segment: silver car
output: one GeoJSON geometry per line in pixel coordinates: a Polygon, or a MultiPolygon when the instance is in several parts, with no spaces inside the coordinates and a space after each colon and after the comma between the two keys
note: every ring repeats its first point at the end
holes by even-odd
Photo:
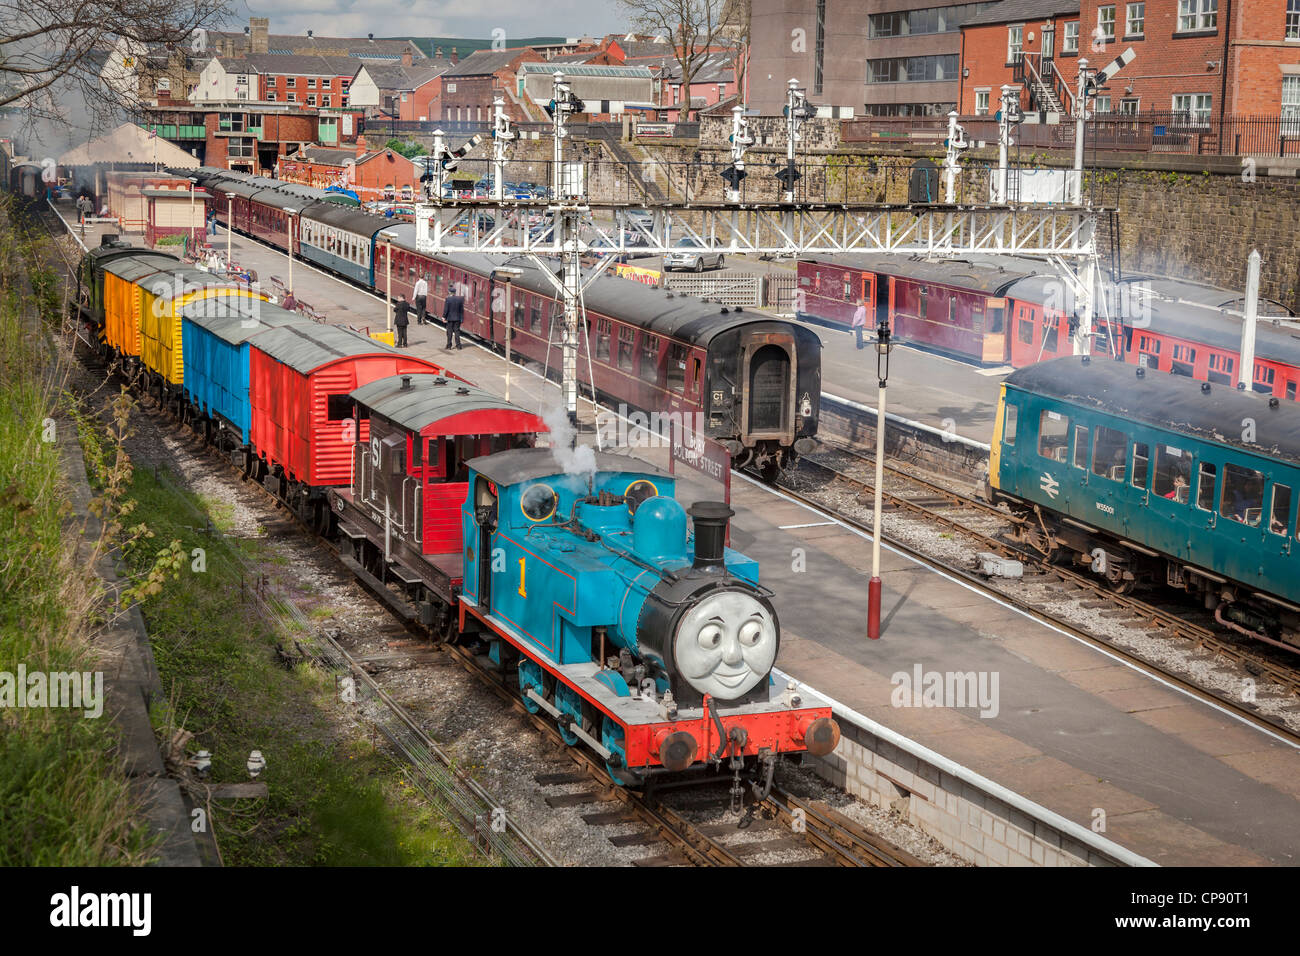
{"type": "Polygon", "coordinates": [[[663,256],[663,271],[682,270],[701,272],[706,268],[720,269],[724,267],[724,255],[720,252],[713,252],[706,249],[694,238],[687,238],[678,242],[674,248],[663,256]]]}

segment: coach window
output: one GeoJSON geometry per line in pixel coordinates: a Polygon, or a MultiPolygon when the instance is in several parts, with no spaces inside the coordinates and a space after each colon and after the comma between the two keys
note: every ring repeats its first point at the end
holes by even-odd
{"type": "Polygon", "coordinates": [[[687,349],[683,346],[678,344],[672,344],[669,349],[667,367],[667,385],[668,389],[680,395],[685,393],[687,349]]]}
{"type": "Polygon", "coordinates": [[[1149,445],[1145,443],[1135,442],[1132,447],[1131,483],[1135,488],[1145,489],[1147,485],[1149,465],[1149,445]]]}
{"type": "Polygon", "coordinates": [[[519,293],[512,296],[513,301],[512,303],[513,315],[511,320],[514,328],[518,329],[524,325],[526,317],[526,295],[519,293]]]}
{"type": "Polygon", "coordinates": [[[918,292],[918,312],[919,318],[925,319],[927,316],[928,290],[926,286],[920,286],[918,292]]]}
{"type": "Polygon", "coordinates": [[[1010,446],[1015,446],[1017,428],[1018,410],[1017,406],[1010,403],[1006,403],[1005,408],[1005,415],[1003,431],[1003,443],[1010,446]]]}
{"type": "Polygon", "coordinates": [[[1067,445],[1069,433],[1069,418],[1056,411],[1045,410],[1041,413],[1040,420],[1038,452],[1040,456],[1055,461],[1064,463],[1067,459],[1067,445]]]}
{"type": "Polygon", "coordinates": [[[1263,500],[1264,476],[1259,472],[1229,463],[1225,464],[1220,503],[1220,514],[1224,517],[1254,527],[1258,526],[1261,519],[1263,500]]]}
{"type": "Polygon", "coordinates": [[[1103,426],[1097,426],[1095,436],[1092,469],[1093,473],[1111,480],[1121,481],[1124,477],[1127,440],[1125,433],[1103,426]]]}
{"type": "Polygon", "coordinates": [[[1271,533],[1285,536],[1288,532],[1291,501],[1291,487],[1274,482],[1272,490],[1269,530],[1271,533]]]}
{"type": "Polygon", "coordinates": [[[1196,358],[1196,350],[1190,346],[1174,344],[1172,352],[1171,371],[1176,374],[1192,377],[1194,376],[1194,366],[1196,358]]]}
{"type": "Polygon", "coordinates": [[[1074,443],[1073,466],[1080,470],[1086,470],[1089,445],[1089,430],[1087,426],[1076,425],[1074,433],[1074,443]]]}
{"type": "Polygon", "coordinates": [[[1207,462],[1201,462],[1199,466],[1196,504],[1199,509],[1206,511],[1214,511],[1214,502],[1215,484],[1217,476],[1217,466],[1207,462]]]}
{"type": "Polygon", "coordinates": [[[619,340],[618,347],[618,367],[625,371],[632,371],[634,366],[634,347],[635,331],[629,327],[620,327],[618,335],[619,340]]]}
{"type": "Polygon", "coordinates": [[[1043,344],[1042,348],[1044,352],[1054,353],[1058,347],[1058,329],[1060,322],[1060,316],[1056,315],[1048,317],[1046,312],[1044,312],[1043,327],[1043,344]]]}
{"type": "Polygon", "coordinates": [[[1235,362],[1233,358],[1219,353],[1210,353],[1209,358],[1209,369],[1207,375],[1208,380],[1213,383],[1230,386],[1232,382],[1233,371],[1235,362]]]}
{"type": "Polygon", "coordinates": [[[601,319],[597,321],[595,356],[597,360],[608,364],[610,360],[612,326],[609,320],[601,319]]]}
{"type": "Polygon", "coordinates": [[[1018,320],[1018,339],[1020,343],[1028,346],[1032,346],[1034,337],[1033,332],[1033,324],[1032,320],[1022,318],[1018,320]]]}
{"type": "Polygon", "coordinates": [[[1190,484],[1190,475],[1191,459],[1188,453],[1176,447],[1158,444],[1156,448],[1152,489],[1154,494],[1177,503],[1187,503],[1190,484]]]}
{"type": "Polygon", "coordinates": [[[639,375],[645,381],[651,383],[658,383],[660,378],[659,359],[659,348],[660,340],[657,336],[643,335],[639,366],[639,375]]]}
{"type": "Polygon", "coordinates": [[[529,304],[530,313],[529,324],[529,330],[533,333],[540,334],[542,330],[542,314],[541,301],[538,296],[531,296],[529,304]]]}

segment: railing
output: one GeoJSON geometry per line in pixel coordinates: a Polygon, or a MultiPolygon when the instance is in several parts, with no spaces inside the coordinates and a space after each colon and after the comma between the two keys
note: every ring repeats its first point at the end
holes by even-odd
{"type": "MultiPolygon", "coordinates": [[[[1084,144],[1089,151],[1236,156],[1300,156],[1300,117],[1260,116],[1198,116],[1183,112],[1151,111],[1138,114],[1102,113],[1088,119],[1084,144]]],[[[890,147],[941,148],[946,137],[947,117],[926,117],[866,117],[841,123],[841,139],[844,144],[890,147]]],[[[1075,124],[1068,111],[1059,124],[1023,123],[1017,129],[1012,140],[1022,149],[1073,149],[1075,124]]],[[[991,114],[958,118],[970,141],[997,144],[997,124],[991,114]]]]}
{"type": "Polygon", "coordinates": [[[1051,104],[1045,100],[1040,103],[1039,88],[1048,89],[1054,94],[1062,112],[1072,116],[1074,97],[1073,91],[1057,67],[1055,59],[1050,57],[1044,60],[1041,53],[1022,53],[1013,66],[1013,81],[1022,84],[1021,97],[1022,107],[1027,110],[1040,111],[1049,109],[1051,104]]]}

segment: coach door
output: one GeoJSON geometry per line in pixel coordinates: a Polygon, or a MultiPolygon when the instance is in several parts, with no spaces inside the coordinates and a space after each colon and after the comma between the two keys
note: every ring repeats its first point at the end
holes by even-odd
{"type": "MultiPolygon", "coordinates": [[[[478,555],[474,565],[476,572],[476,597],[479,607],[485,610],[491,610],[491,591],[493,536],[498,524],[498,495],[494,484],[480,474],[476,479],[474,494],[474,507],[475,521],[478,529],[477,542],[478,555]]],[[[465,570],[469,571],[469,561],[465,570]]]]}
{"type": "Polygon", "coordinates": [[[787,333],[751,333],[746,336],[742,354],[745,388],[741,426],[743,439],[748,446],[758,439],[782,439],[793,441],[792,417],[790,413],[794,403],[795,379],[793,372],[794,338],[787,333]]]}

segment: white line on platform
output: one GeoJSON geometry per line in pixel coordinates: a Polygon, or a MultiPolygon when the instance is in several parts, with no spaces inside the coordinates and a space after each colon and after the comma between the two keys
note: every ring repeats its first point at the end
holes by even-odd
{"type": "Polygon", "coordinates": [[[778,530],[791,530],[834,525],[837,522],[831,521],[824,521],[822,522],[814,522],[810,523],[779,526],[778,530]]]}
{"type": "MultiPolygon", "coordinates": [[[[882,541],[882,548],[926,569],[982,597],[1067,638],[1170,689],[1241,723],[1253,730],[1295,749],[1300,749],[1300,745],[1252,722],[1221,705],[1203,698],[1160,677],[1107,650],[1082,639],[1052,624],[1035,617],[1024,610],[976,588],[970,584],[945,572],[927,565],[882,541]]],[[[820,514],[816,509],[750,477],[742,471],[733,471],[733,476],[814,514],[820,514]]],[[[833,523],[868,541],[872,538],[872,534],[833,517],[833,523]]]]}

